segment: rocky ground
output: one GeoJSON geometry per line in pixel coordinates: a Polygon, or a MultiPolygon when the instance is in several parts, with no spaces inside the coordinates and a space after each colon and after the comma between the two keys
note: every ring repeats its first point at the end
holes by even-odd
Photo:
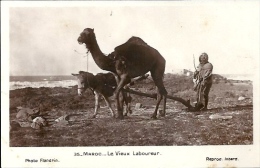
{"type": "MultiPolygon", "coordinates": [[[[128,115],[124,120],[120,120],[112,118],[110,112],[105,106],[105,101],[102,102],[100,111],[96,118],[91,118],[94,111],[94,96],[90,91],[86,91],[82,97],[77,96],[77,85],[70,88],[27,88],[10,91],[10,146],[16,147],[35,146],[126,146],[152,146],[209,145],[247,145],[253,143],[253,89],[252,82],[248,81],[236,81],[228,80],[218,75],[214,75],[214,83],[210,93],[209,110],[201,112],[187,112],[185,106],[178,102],[168,99],[167,104],[166,117],[158,117],[157,121],[150,118],[152,114],[156,100],[149,98],[133,95],[132,109],[133,113],[128,115]],[[33,109],[33,112],[27,116],[27,121],[22,124],[18,114],[22,108],[33,109]],[[44,124],[38,127],[32,127],[31,124],[38,116],[45,120],[44,124]]],[[[190,77],[166,74],[164,80],[168,94],[191,100],[191,102],[195,102],[195,93],[192,89],[193,85],[192,81],[190,77]]],[[[155,93],[156,89],[150,78],[149,78],[131,87],[135,90],[146,93],[155,93]]]]}

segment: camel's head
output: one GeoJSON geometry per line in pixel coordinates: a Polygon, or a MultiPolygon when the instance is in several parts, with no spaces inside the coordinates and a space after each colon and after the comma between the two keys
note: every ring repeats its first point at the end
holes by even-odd
{"type": "Polygon", "coordinates": [[[94,29],[89,28],[85,28],[87,29],[84,29],[82,33],[80,33],[80,35],[77,40],[79,44],[83,44],[84,43],[88,46],[90,43],[92,38],[95,37],[94,34],[94,29]]]}
{"type": "Polygon", "coordinates": [[[78,95],[81,96],[82,96],[83,92],[88,88],[89,88],[91,83],[93,83],[93,79],[94,75],[92,73],[81,71],[79,71],[79,74],[73,74],[72,72],[72,75],[77,77],[78,85],[78,95]]]}

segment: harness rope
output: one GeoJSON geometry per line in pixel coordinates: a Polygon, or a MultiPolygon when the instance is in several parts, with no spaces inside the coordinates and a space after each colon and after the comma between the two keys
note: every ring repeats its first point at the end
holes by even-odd
{"type": "MultiPolygon", "coordinates": [[[[91,51],[87,50],[86,54],[88,55],[86,55],[87,59],[87,71],[88,73],[89,60],[89,52],[91,51]]],[[[89,80],[87,75],[87,81],[89,87],[90,85],[89,80]]],[[[94,90],[90,87],[89,88],[92,92],[94,95],[94,90]]]]}
{"type": "Polygon", "coordinates": [[[86,54],[87,60],[87,73],[88,71],[88,63],[89,61],[88,60],[89,50],[86,52],[87,56],[86,54]]]}
{"type": "MultiPolygon", "coordinates": [[[[89,57],[89,52],[91,51],[87,50],[86,54],[87,60],[87,71],[88,73],[89,60],[88,55],[89,57]]],[[[89,82],[88,75],[87,77],[87,83],[89,86],[90,83],[89,82]]],[[[78,86],[78,90],[79,88],[80,90],[85,88],[85,85],[84,87],[80,87],[80,89],[78,86]]],[[[84,53],[80,53],[76,50],[73,50],[79,54],[83,54],[84,53]]],[[[89,89],[93,92],[94,92],[92,88],[89,89]]]]}

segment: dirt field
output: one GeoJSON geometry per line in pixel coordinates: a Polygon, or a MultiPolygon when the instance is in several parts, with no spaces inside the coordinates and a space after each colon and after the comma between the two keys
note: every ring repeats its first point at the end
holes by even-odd
{"type": "MultiPolygon", "coordinates": [[[[123,120],[113,119],[103,100],[99,114],[95,119],[91,118],[94,111],[94,96],[90,91],[85,92],[84,97],[78,97],[76,86],[69,88],[27,88],[10,91],[10,146],[14,147],[73,146],[166,146],[199,145],[246,145],[253,144],[253,87],[251,82],[247,81],[230,81],[215,75],[215,82],[210,93],[209,110],[202,112],[187,112],[186,107],[179,103],[169,99],[167,101],[166,117],[158,117],[157,121],[150,118],[152,114],[156,100],[149,98],[133,95],[132,114],[130,114],[123,120]],[[47,125],[38,130],[31,127],[20,127],[17,121],[17,106],[31,108],[38,108],[41,116],[47,120],[47,125]],[[62,116],[66,116],[68,122],[63,124],[53,121],[62,116]],[[142,103],[141,108],[135,108],[136,103],[142,103]]],[[[195,101],[195,93],[192,89],[193,84],[190,77],[167,74],[164,79],[168,94],[180,97],[184,99],[191,99],[191,103],[195,101]]],[[[132,87],[132,89],[147,93],[156,93],[155,87],[149,78],[132,87]]]]}

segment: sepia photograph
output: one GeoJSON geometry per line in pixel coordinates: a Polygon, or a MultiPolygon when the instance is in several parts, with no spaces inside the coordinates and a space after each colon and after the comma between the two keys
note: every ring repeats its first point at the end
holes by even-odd
{"type": "Polygon", "coordinates": [[[260,24],[259,11],[260,1],[95,1],[36,1],[32,2],[20,1],[3,1],[1,5],[1,147],[2,167],[149,167],[163,168],[182,167],[260,167],[259,110],[259,32],[260,24]]]}

